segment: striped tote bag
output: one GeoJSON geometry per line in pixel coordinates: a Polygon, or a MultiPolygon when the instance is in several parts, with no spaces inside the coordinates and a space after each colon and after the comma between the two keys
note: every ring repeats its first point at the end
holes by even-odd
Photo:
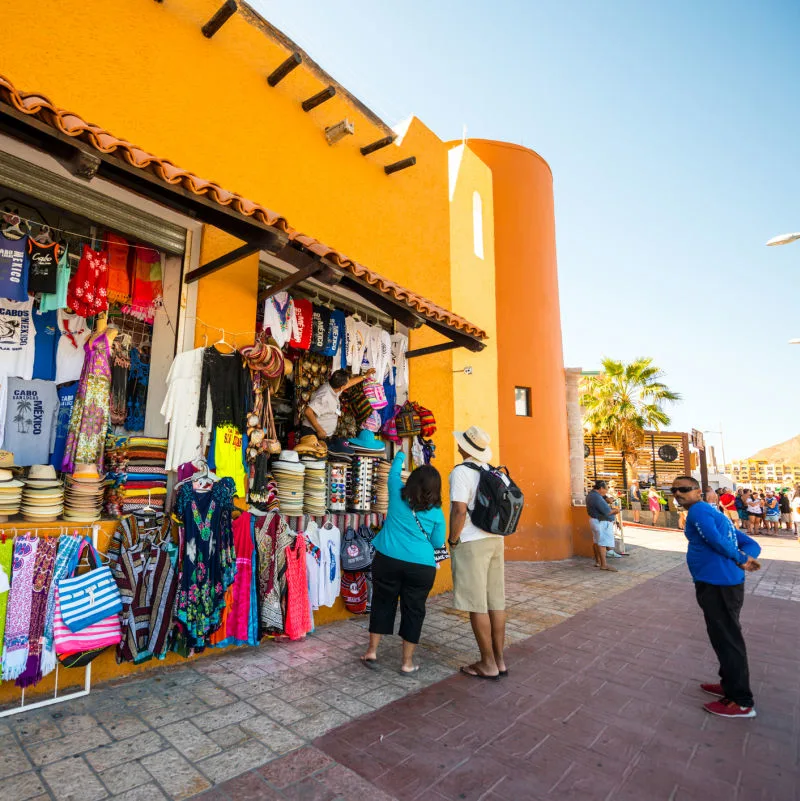
{"type": "Polygon", "coordinates": [[[60,613],[64,623],[74,634],[112,615],[117,615],[122,609],[121,596],[109,566],[99,565],[99,556],[89,540],[85,539],[81,545],[79,556],[87,546],[89,550],[88,556],[91,569],[82,575],[66,577],[60,581],[57,588],[60,607],[60,613]]]}
{"type": "Polygon", "coordinates": [[[68,667],[80,667],[84,666],[107,647],[117,645],[123,638],[118,614],[113,614],[88,626],[77,633],[73,632],[63,621],[58,586],[55,595],[54,636],[55,651],[60,662],[68,667]]]}

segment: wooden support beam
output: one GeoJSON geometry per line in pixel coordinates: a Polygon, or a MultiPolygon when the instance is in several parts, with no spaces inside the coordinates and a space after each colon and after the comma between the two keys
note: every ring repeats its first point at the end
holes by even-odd
{"type": "Polygon", "coordinates": [[[422,317],[417,315],[405,305],[397,303],[390,298],[379,289],[375,288],[364,282],[358,281],[349,274],[345,273],[342,280],[342,285],[346,288],[351,290],[386,314],[409,328],[418,328],[426,321],[422,317]]]}
{"type": "Polygon", "coordinates": [[[196,281],[217,271],[231,264],[239,261],[259,251],[264,247],[264,243],[260,241],[259,242],[247,243],[187,273],[184,280],[187,284],[196,281]]]}
{"type": "Polygon", "coordinates": [[[298,52],[294,52],[269,75],[267,79],[269,86],[275,87],[297,67],[302,63],[302,55],[298,52]]]}
{"type": "Polygon", "coordinates": [[[280,292],[288,289],[317,274],[323,267],[322,262],[317,260],[291,274],[259,293],[257,298],[258,302],[262,302],[268,298],[280,292]]]}
{"type": "Polygon", "coordinates": [[[378,140],[360,148],[360,152],[364,157],[368,155],[392,144],[396,138],[395,135],[391,135],[378,140]]]}
{"type": "Polygon", "coordinates": [[[384,166],[384,172],[389,175],[412,166],[416,165],[416,157],[413,156],[384,166]]]}
{"type": "Polygon", "coordinates": [[[460,343],[452,341],[412,350],[406,352],[406,359],[411,358],[429,355],[462,347],[460,343]]]}
{"type": "Polygon", "coordinates": [[[329,86],[320,92],[304,101],[303,100],[302,107],[303,111],[308,112],[334,97],[336,94],[336,90],[334,86],[329,86]]]}
{"type": "Polygon", "coordinates": [[[201,28],[203,36],[209,39],[213,37],[231,17],[235,14],[238,9],[237,0],[225,0],[225,2],[208,22],[201,28]]]}

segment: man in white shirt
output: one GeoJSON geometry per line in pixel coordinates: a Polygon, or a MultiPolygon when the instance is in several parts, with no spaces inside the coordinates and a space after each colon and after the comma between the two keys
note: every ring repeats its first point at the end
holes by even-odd
{"type": "Polygon", "coordinates": [[[489,435],[477,426],[472,426],[463,432],[453,432],[464,464],[456,466],[450,475],[450,496],[451,504],[449,541],[451,552],[454,587],[454,605],[456,609],[469,612],[472,627],[481,655],[479,662],[459,668],[466,675],[483,679],[496,680],[508,674],[504,660],[505,629],[506,621],[504,581],[504,537],[479,529],[471,520],[470,513],[474,508],[481,470],[486,469],[492,456],[489,435]],[[476,465],[479,470],[465,465],[476,465]]]}
{"type": "Polygon", "coordinates": [[[319,440],[324,442],[334,434],[338,425],[338,420],[341,414],[340,397],[341,393],[371,377],[375,374],[375,369],[370,369],[365,374],[349,378],[346,370],[338,370],[332,373],[328,381],[315,391],[305,411],[300,433],[301,437],[315,435],[319,440]]]}

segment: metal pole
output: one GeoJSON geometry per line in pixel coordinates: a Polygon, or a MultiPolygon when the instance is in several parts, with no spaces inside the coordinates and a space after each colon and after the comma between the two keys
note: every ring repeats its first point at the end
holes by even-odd
{"type": "Polygon", "coordinates": [[[655,435],[651,434],[651,443],[652,465],[653,469],[654,485],[657,490],[658,488],[657,473],[655,452],[654,443],[654,436],[655,435]]]}
{"type": "Polygon", "coordinates": [[[724,443],[724,439],[721,422],[720,423],[720,436],[722,455],[724,465],[723,468],[723,473],[725,473],[727,469],[727,464],[725,454],[724,443]]]}
{"type": "Polygon", "coordinates": [[[597,472],[596,457],[595,436],[596,435],[592,434],[592,450],[593,462],[594,482],[598,481],[597,480],[597,472]]]}

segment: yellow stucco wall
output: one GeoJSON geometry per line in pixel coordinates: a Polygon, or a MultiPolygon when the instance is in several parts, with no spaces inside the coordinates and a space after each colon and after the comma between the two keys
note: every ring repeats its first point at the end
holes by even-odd
{"type": "MultiPolygon", "coordinates": [[[[478,354],[461,349],[453,351],[454,422],[456,430],[462,430],[470,425],[478,425],[491,436],[494,463],[501,463],[498,414],[496,324],[492,172],[467,146],[460,143],[449,150],[449,166],[451,285],[452,302],[467,319],[480,319],[489,337],[487,347],[478,354]],[[482,212],[483,258],[476,256],[473,205],[476,191],[480,198],[482,212]],[[472,367],[472,375],[463,372],[464,367],[472,367]]],[[[454,440],[450,445],[455,453],[457,449],[454,440]]]]}
{"type": "MultiPolygon", "coordinates": [[[[265,33],[245,10],[238,13],[209,41],[199,31],[219,6],[219,0],[60,0],[57,24],[41,25],[53,16],[51,0],[29,0],[4,17],[0,69],[20,90],[41,92],[66,108],[157,155],[282,213],[295,226],[394,280],[467,317],[494,335],[495,305],[485,300],[493,294],[492,197],[490,172],[468,150],[453,203],[448,196],[448,146],[419,120],[413,118],[400,142],[365,158],[357,148],[386,135],[386,130],[342,94],[307,114],[299,103],[325,87],[317,72],[303,64],[275,89],[268,86],[265,78],[289,53],[265,33]],[[463,227],[471,223],[471,185],[478,187],[483,199],[486,258],[482,264],[469,257],[472,239],[463,227]],[[334,146],[326,144],[324,128],[346,117],[354,121],[357,134],[334,146]],[[381,165],[414,155],[418,165],[386,177],[381,165]],[[31,57],[31,31],[36,31],[36,58],[31,57]]],[[[452,429],[473,419],[487,429],[497,443],[496,355],[492,341],[487,351],[477,355],[458,350],[411,360],[412,397],[433,410],[438,423],[436,464],[445,479],[454,464],[452,429]],[[452,371],[468,363],[476,369],[472,378],[452,371]]],[[[254,329],[258,258],[253,256],[199,283],[197,317],[233,332],[254,329]]],[[[237,243],[217,230],[204,230],[201,264],[228,250],[237,243]]],[[[109,653],[94,662],[96,681],[133,671],[131,666],[116,667],[109,653]]],[[[411,348],[440,342],[442,337],[425,328],[412,332],[411,348]]],[[[453,586],[448,562],[438,574],[435,593],[453,586]]],[[[318,616],[318,623],[345,614],[339,606],[318,616]]],[[[195,342],[202,345],[204,327],[196,327],[195,342]]],[[[0,702],[9,690],[0,689],[0,702]]]]}

